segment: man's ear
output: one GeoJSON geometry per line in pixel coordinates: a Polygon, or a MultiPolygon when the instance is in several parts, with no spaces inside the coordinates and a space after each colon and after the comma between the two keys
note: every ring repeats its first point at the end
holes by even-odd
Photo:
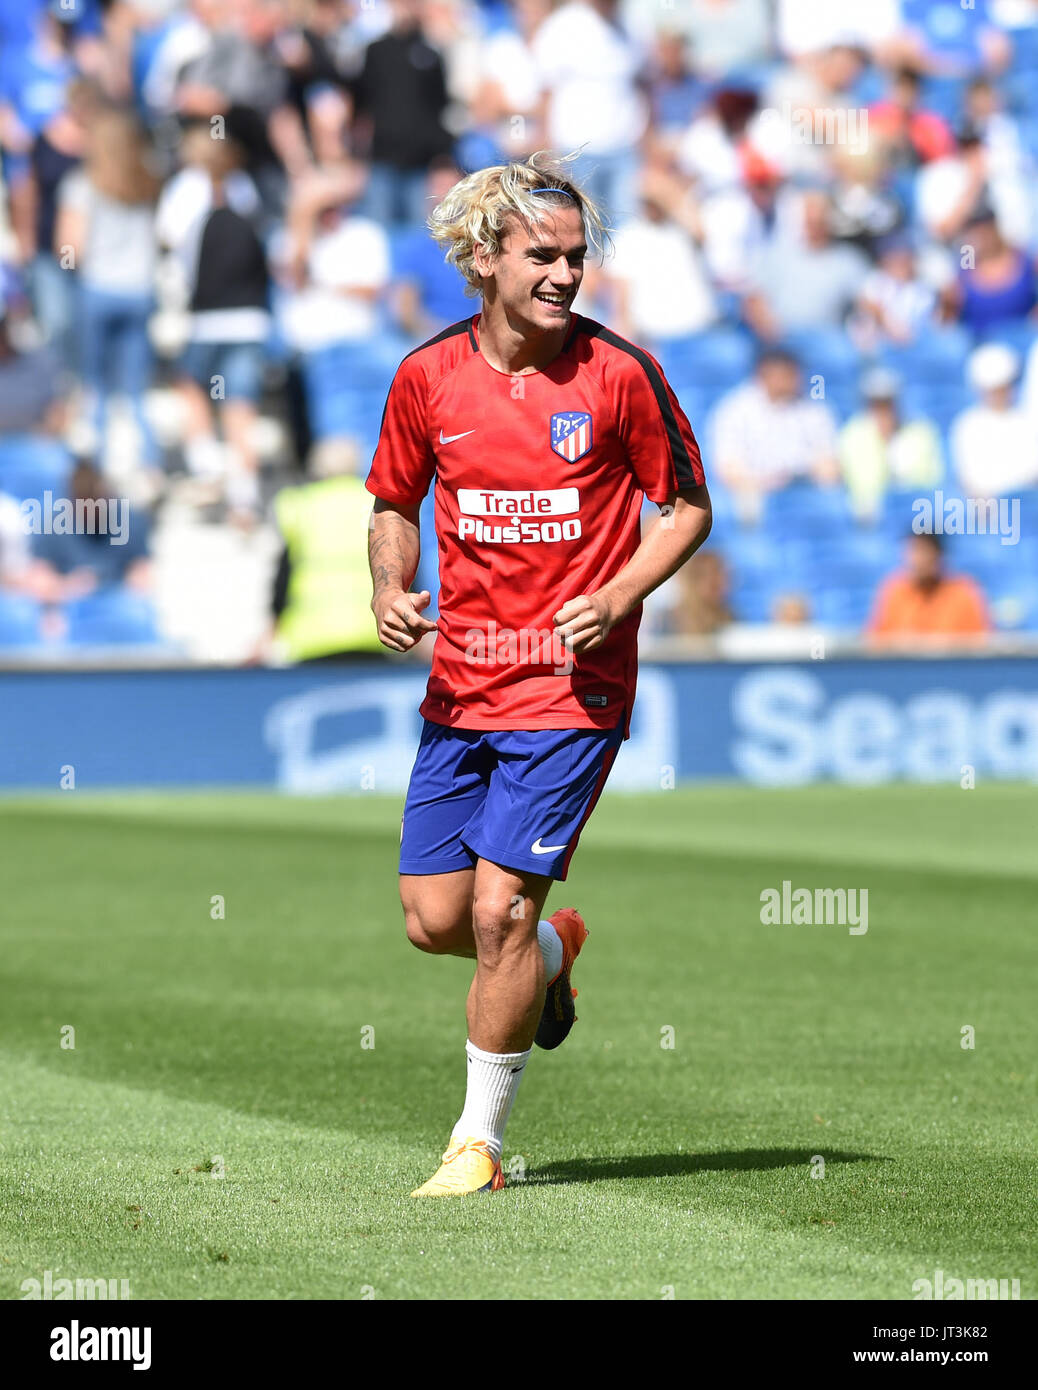
{"type": "Polygon", "coordinates": [[[476,242],[473,248],[473,265],[477,273],[484,278],[492,273],[493,263],[494,258],[490,250],[484,243],[476,242]]]}

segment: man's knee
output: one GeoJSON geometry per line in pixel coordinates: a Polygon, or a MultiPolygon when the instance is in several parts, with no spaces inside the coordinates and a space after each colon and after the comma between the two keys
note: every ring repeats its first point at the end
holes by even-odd
{"type": "Polygon", "coordinates": [[[450,954],[465,944],[465,923],[459,922],[455,916],[413,906],[406,906],[404,912],[406,933],[410,942],[418,949],[431,954],[450,954]]]}
{"type": "Polygon", "coordinates": [[[529,905],[525,899],[507,896],[499,891],[492,891],[476,895],[473,907],[473,932],[477,945],[481,964],[491,968],[500,963],[511,951],[525,947],[532,932],[536,927],[535,920],[532,928],[527,919],[528,914],[525,910],[529,905]]]}

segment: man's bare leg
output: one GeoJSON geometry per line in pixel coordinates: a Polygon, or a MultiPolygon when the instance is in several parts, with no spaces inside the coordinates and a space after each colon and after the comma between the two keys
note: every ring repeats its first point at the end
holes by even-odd
{"type": "Polygon", "coordinates": [[[439,874],[419,875],[401,874],[398,880],[408,939],[419,949],[431,954],[444,954],[476,958],[476,946],[473,930],[473,900],[475,877],[475,869],[466,869],[439,874]]]}
{"type": "Polygon", "coordinates": [[[548,876],[520,873],[481,859],[476,866],[472,918],[478,964],[467,1002],[468,1037],[475,1046],[488,1053],[516,1053],[530,1050],[544,1004],[546,983],[544,965],[536,930],[552,881],[548,876]]]}
{"type": "MultiPolygon", "coordinates": [[[[464,1109],[452,1132],[452,1141],[439,1171],[412,1196],[446,1196],[495,1190],[504,1184],[501,1168],[503,1135],[544,1006],[545,968],[538,936],[539,917],[552,882],[548,876],[523,874],[480,859],[473,874],[469,917],[478,966],[468,996],[467,1084],[464,1109]]],[[[421,948],[456,954],[469,953],[461,921],[463,884],[461,874],[441,876],[440,908],[435,913],[428,893],[401,880],[410,939],[421,948]]]]}

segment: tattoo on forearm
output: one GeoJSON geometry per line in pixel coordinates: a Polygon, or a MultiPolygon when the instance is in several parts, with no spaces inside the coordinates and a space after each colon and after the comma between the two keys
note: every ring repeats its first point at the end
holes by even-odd
{"type": "Polygon", "coordinates": [[[387,588],[408,589],[417,570],[418,550],[417,528],[398,515],[390,512],[373,514],[369,538],[368,554],[375,596],[387,588]]]}

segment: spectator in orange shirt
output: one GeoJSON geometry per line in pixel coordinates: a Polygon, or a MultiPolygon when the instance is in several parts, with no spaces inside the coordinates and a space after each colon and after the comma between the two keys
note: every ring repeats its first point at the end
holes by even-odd
{"type": "Polygon", "coordinates": [[[984,596],[972,577],[947,574],[944,569],[941,536],[925,533],[910,535],[905,546],[905,570],[889,577],[880,588],[867,629],[867,637],[874,646],[918,648],[922,645],[982,645],[991,629],[984,596]]]}

